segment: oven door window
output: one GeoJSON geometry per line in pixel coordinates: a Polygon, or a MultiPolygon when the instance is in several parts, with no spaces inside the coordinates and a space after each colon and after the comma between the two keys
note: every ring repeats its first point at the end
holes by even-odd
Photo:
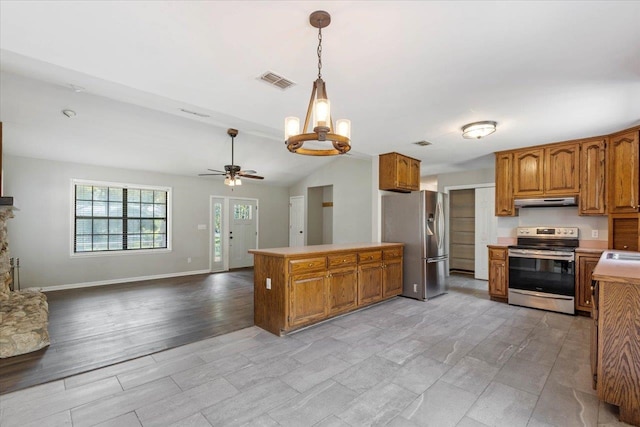
{"type": "Polygon", "coordinates": [[[576,265],[574,261],[529,258],[509,257],[509,288],[571,296],[575,295],[574,269],[576,265]]]}

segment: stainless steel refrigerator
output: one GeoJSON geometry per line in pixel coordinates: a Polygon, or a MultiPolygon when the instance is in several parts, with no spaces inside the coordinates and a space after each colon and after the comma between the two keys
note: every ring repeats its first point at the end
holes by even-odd
{"type": "Polygon", "coordinates": [[[382,241],[387,242],[399,242],[404,243],[403,296],[424,300],[430,299],[446,292],[445,281],[448,256],[445,246],[445,219],[444,206],[445,194],[429,191],[421,191],[404,194],[391,194],[382,196],[382,218],[383,230],[382,241]]]}

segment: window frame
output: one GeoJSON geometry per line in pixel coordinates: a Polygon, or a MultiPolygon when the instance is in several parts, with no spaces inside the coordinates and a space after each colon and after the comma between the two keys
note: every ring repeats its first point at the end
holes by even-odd
{"type": "Polygon", "coordinates": [[[70,225],[69,234],[70,238],[69,245],[70,258],[80,258],[93,257],[153,254],[164,254],[172,252],[172,187],[164,186],[157,186],[107,181],[103,181],[79,179],[71,179],[70,188],[70,225]],[[76,185],[87,185],[103,187],[112,187],[124,189],[150,190],[157,191],[165,191],[167,196],[166,203],[166,230],[167,248],[126,249],[114,250],[92,251],[75,252],[74,249],[76,210],[76,185]]]}

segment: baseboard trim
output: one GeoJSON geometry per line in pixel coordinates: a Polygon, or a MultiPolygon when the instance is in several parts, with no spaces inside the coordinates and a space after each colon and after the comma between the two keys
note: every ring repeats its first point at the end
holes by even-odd
{"type": "Polygon", "coordinates": [[[163,274],[144,276],[108,280],[88,282],[40,287],[38,286],[23,288],[26,289],[38,290],[44,292],[90,287],[101,286],[123,283],[134,282],[158,279],[177,277],[212,273],[208,270],[197,270],[191,271],[163,274]]]}

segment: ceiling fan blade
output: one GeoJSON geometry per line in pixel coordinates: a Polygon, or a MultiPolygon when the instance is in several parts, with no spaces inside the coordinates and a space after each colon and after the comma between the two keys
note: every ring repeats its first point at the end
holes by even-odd
{"type": "Polygon", "coordinates": [[[206,169],[213,172],[222,173],[227,173],[224,171],[216,170],[212,169],[206,169]]]}
{"type": "Polygon", "coordinates": [[[264,177],[256,175],[252,175],[240,174],[239,176],[243,177],[241,178],[259,179],[261,180],[265,178],[264,177]]]}
{"type": "Polygon", "coordinates": [[[238,174],[255,174],[258,172],[254,170],[242,170],[238,172],[240,173],[238,174]]]}
{"type": "Polygon", "coordinates": [[[198,174],[198,176],[223,176],[227,174],[225,173],[205,173],[201,174],[198,174]]]}

